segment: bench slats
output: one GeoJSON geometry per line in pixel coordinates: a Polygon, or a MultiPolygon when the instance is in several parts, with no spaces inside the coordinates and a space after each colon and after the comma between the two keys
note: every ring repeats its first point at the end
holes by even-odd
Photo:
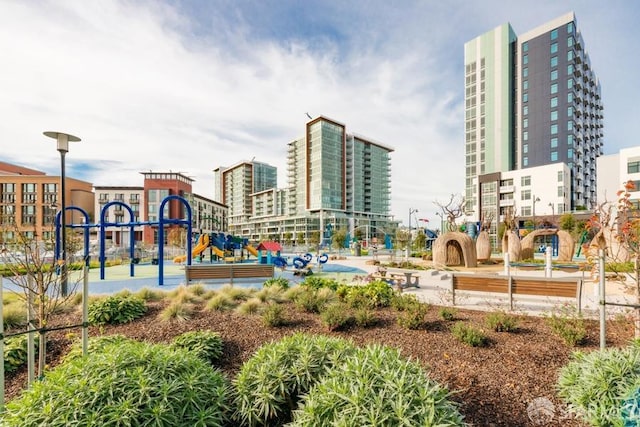
{"type": "Polygon", "coordinates": [[[274,266],[261,264],[213,264],[211,265],[197,265],[185,266],[185,276],[187,283],[192,280],[221,279],[230,279],[232,283],[234,278],[238,278],[243,279],[250,278],[273,277],[274,273],[274,266]]]}

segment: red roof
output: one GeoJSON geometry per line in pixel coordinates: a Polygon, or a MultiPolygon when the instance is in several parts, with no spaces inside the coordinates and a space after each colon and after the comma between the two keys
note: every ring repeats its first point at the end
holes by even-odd
{"type": "Polygon", "coordinates": [[[265,250],[273,252],[278,252],[282,250],[282,248],[280,244],[276,242],[272,241],[265,241],[261,243],[257,246],[257,250],[265,250]]]}

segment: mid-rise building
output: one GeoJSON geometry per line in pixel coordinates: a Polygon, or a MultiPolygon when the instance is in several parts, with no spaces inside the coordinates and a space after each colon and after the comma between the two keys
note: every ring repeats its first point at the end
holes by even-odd
{"type": "MultiPolygon", "coordinates": [[[[597,177],[596,160],[603,152],[603,110],[600,84],[593,70],[574,13],[568,13],[518,37],[509,24],[504,24],[465,44],[465,184],[466,208],[472,218],[480,218],[486,210],[497,211],[499,206],[485,204],[501,197],[498,191],[491,197],[486,197],[487,188],[481,188],[481,183],[492,180],[481,176],[517,170],[535,169],[553,164],[565,164],[570,172],[567,189],[568,194],[558,195],[556,186],[545,187],[539,184],[538,197],[556,201],[550,205],[541,205],[545,213],[553,208],[556,214],[577,209],[591,209],[597,201],[597,177]]],[[[532,205],[531,200],[523,200],[522,208],[532,205]]],[[[515,211],[519,215],[525,215],[525,209],[515,211]]],[[[531,177],[538,176],[538,172],[532,172],[531,177]]]]}
{"type": "MultiPolygon", "coordinates": [[[[61,178],[57,176],[50,176],[43,172],[11,164],[0,162],[0,242],[10,244],[15,238],[17,233],[22,233],[28,238],[39,236],[39,241],[54,242],[55,218],[60,208],[61,194],[61,178]]],[[[66,181],[65,190],[65,198],[67,206],[76,206],[87,212],[92,220],[94,216],[94,196],[92,184],[84,181],[69,177],[65,177],[66,181]]],[[[65,218],[66,224],[81,224],[83,219],[80,213],[74,210],[67,210],[65,218]]]]}

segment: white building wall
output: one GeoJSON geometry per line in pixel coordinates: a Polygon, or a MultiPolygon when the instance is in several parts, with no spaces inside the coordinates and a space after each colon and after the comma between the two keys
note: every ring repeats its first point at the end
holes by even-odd
{"type": "Polygon", "coordinates": [[[535,216],[563,214],[570,205],[570,172],[568,166],[561,162],[547,165],[531,168],[510,171],[502,173],[502,179],[513,179],[514,189],[515,212],[517,216],[529,216],[533,214],[534,200],[539,199],[535,204],[535,216]],[[530,177],[528,186],[526,177],[530,177]]]}

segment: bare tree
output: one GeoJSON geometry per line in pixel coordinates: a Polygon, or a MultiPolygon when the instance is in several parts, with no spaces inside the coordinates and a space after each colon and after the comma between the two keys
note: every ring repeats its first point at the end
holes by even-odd
{"type": "Polygon", "coordinates": [[[465,205],[465,198],[461,195],[451,194],[449,201],[445,204],[441,203],[436,200],[434,203],[436,205],[440,208],[443,214],[443,217],[446,217],[446,231],[456,231],[458,227],[457,226],[457,219],[465,215],[464,207],[465,205]]]}
{"type": "Polygon", "coordinates": [[[23,299],[28,310],[35,315],[34,319],[39,338],[39,344],[37,374],[42,376],[46,363],[47,328],[52,315],[72,297],[82,278],[68,282],[68,294],[64,296],[62,290],[62,278],[59,272],[59,266],[51,251],[45,251],[49,247],[53,247],[53,241],[43,241],[34,231],[29,233],[19,230],[17,226],[14,225],[0,229],[4,234],[13,235],[13,239],[5,242],[0,254],[0,258],[11,274],[5,278],[19,289],[14,291],[19,298],[23,299]]]}

